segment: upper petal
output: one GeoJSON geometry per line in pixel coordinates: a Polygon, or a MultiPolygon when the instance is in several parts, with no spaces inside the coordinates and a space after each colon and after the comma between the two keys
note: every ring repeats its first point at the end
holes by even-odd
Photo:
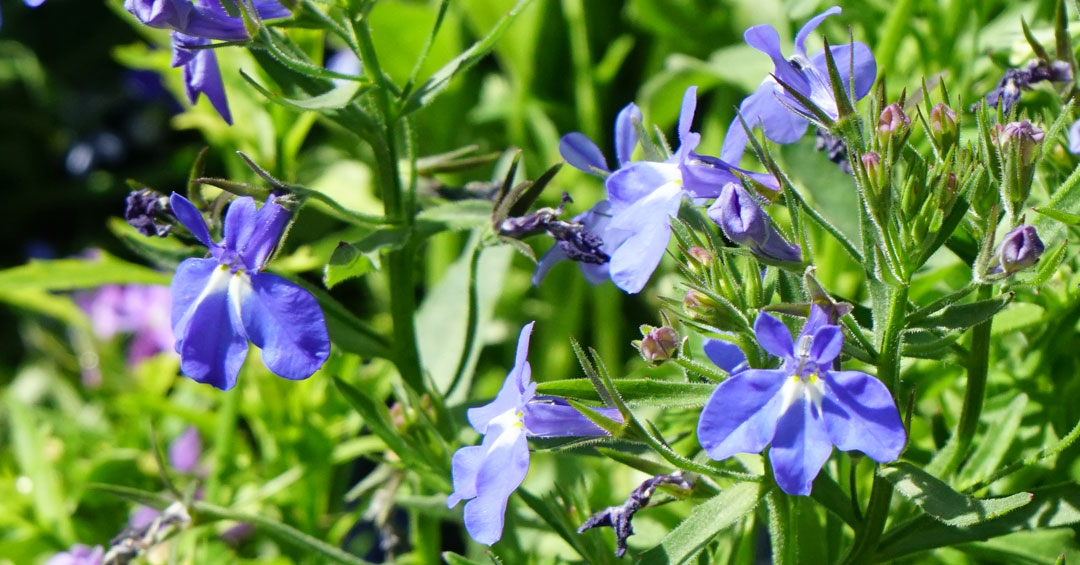
{"type": "Polygon", "coordinates": [[[838,356],[842,348],[843,340],[843,336],[840,327],[835,325],[826,325],[817,330],[813,335],[809,355],[809,359],[815,363],[820,367],[827,368],[832,361],[838,356]]]}
{"type": "Polygon", "coordinates": [[[481,433],[487,433],[489,423],[495,418],[511,410],[522,410],[525,403],[530,399],[525,396],[533,388],[528,386],[531,376],[531,367],[527,360],[530,338],[535,322],[530,322],[523,327],[519,334],[516,351],[514,367],[509,371],[499,392],[494,400],[486,405],[468,409],[467,414],[468,420],[474,429],[481,433]]]}
{"type": "MultiPolygon", "coordinates": [[[[773,80],[765,80],[756,91],[741,102],[739,112],[748,128],[761,127],[768,139],[780,144],[791,143],[802,137],[808,127],[808,121],[785,107],[777,100],[775,91],[778,86],[773,80]]],[[[728,128],[721,152],[721,159],[726,162],[736,164],[740,162],[748,140],[747,134],[737,116],[728,128]]]]}
{"type": "MultiPolygon", "coordinates": [[[[783,491],[792,495],[809,495],[812,489],[812,483],[831,453],[832,445],[820,415],[810,399],[801,391],[795,391],[793,401],[786,411],[781,415],[772,444],[769,455],[776,481],[783,491]]],[[[788,386],[802,388],[809,386],[800,382],[790,381],[788,386]]]]}
{"type": "Polygon", "coordinates": [[[708,339],[704,341],[703,348],[708,358],[721,369],[730,374],[734,374],[746,368],[747,359],[742,350],[735,344],[727,341],[715,339],[708,339]]]}
{"type": "Polygon", "coordinates": [[[820,24],[823,20],[829,16],[841,13],[841,7],[834,6],[813,17],[802,26],[796,36],[795,41],[796,52],[806,57],[805,41],[809,36],[820,24]]]}
{"type": "Polygon", "coordinates": [[[242,322],[248,336],[255,345],[261,348],[264,364],[278,376],[294,380],[307,378],[321,367],[330,354],[330,343],[323,314],[317,300],[310,292],[279,276],[269,273],[256,273],[249,276],[238,272],[230,285],[229,291],[239,305],[242,322]]]}
{"type": "Polygon", "coordinates": [[[697,86],[690,86],[686,90],[682,101],[677,131],[681,143],[680,149],[685,150],[683,146],[685,146],[690,134],[693,120],[696,109],[697,99],[696,95],[697,91],[697,86]]]}
{"type": "MultiPolygon", "coordinates": [[[[846,92],[850,89],[850,76],[855,78],[855,96],[857,101],[869,93],[876,79],[876,62],[872,52],[868,46],[861,42],[854,42],[854,59],[852,63],[852,45],[847,44],[832,46],[831,49],[838,72],[843,82],[846,92]]],[[[828,73],[824,49],[814,53],[810,60],[812,65],[827,81],[828,73]]]]}
{"type": "Polygon", "coordinates": [[[824,372],[825,392],[822,405],[825,426],[830,439],[841,450],[859,450],[876,461],[884,463],[898,458],[906,442],[906,433],[893,398],[883,383],[874,377],[858,371],[824,372]]]}
{"type": "Polygon", "coordinates": [[[601,151],[590,138],[579,132],[573,132],[565,135],[560,139],[559,146],[560,155],[571,165],[584,172],[591,174],[596,174],[595,168],[605,172],[610,170],[601,151]]]}
{"type": "Polygon", "coordinates": [[[468,532],[473,539],[480,543],[491,545],[500,539],[503,527],[506,507],[509,496],[519,486],[527,474],[529,462],[529,453],[526,438],[521,427],[502,430],[486,455],[476,475],[476,497],[466,504],[464,512],[464,521],[468,532]]]}
{"type": "Polygon", "coordinates": [[[629,163],[638,141],[638,135],[634,123],[635,119],[639,123],[642,119],[642,114],[639,108],[631,102],[619,112],[615,122],[615,148],[617,160],[620,167],[624,166],[629,163]]]}
{"type": "Polygon", "coordinates": [[[669,163],[661,163],[646,161],[638,161],[616,171],[606,179],[605,183],[612,212],[618,213],[670,182],[681,180],[681,173],[677,165],[669,163]]]}
{"type": "Polygon", "coordinates": [[[212,241],[207,227],[200,212],[192,203],[178,193],[173,192],[170,197],[170,206],[174,214],[181,223],[202,243],[208,247],[216,247],[212,241]]]}
{"type": "Polygon", "coordinates": [[[788,379],[784,371],[749,369],[734,375],[719,384],[710,396],[702,410],[697,429],[699,441],[710,457],[717,460],[725,459],[737,453],[758,453],[773,439],[783,399],[780,393],[783,385],[788,379]]]}
{"type": "MultiPolygon", "coordinates": [[[[291,212],[271,199],[264,204],[252,215],[240,219],[245,224],[234,244],[234,248],[249,269],[258,270],[262,268],[281,238],[283,232],[289,221],[291,212]]],[[[226,220],[226,228],[230,220],[227,215],[226,220]]]]}
{"type": "Polygon", "coordinates": [[[762,312],[757,318],[754,325],[755,334],[762,348],[770,354],[783,359],[790,359],[794,357],[793,341],[789,330],[783,322],[769,314],[762,312]]]}
{"type": "Polygon", "coordinates": [[[232,119],[216,55],[213,49],[199,49],[194,47],[210,44],[207,40],[192,36],[188,36],[179,32],[173,32],[174,57],[173,66],[182,66],[185,89],[191,104],[196,103],[199,93],[204,94],[226,123],[231,125],[232,119]]]}

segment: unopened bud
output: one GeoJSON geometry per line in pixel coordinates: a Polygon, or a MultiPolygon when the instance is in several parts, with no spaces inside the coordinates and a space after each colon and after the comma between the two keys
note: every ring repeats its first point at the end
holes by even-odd
{"type": "Polygon", "coordinates": [[[1029,195],[1035,172],[1035,165],[1041,149],[1041,145],[1045,135],[1043,131],[1027,120],[996,125],[990,132],[993,140],[1001,150],[1003,181],[1002,187],[1004,199],[1012,217],[1015,218],[1026,202],[1029,195]]]}
{"type": "Polygon", "coordinates": [[[691,289],[687,291],[683,301],[683,307],[686,314],[693,318],[702,319],[707,319],[712,315],[718,305],[715,300],[706,294],[700,291],[691,289]]]}
{"type": "Polygon", "coordinates": [[[993,274],[1003,274],[1008,276],[1034,265],[1045,250],[1045,246],[1039,237],[1034,226],[1022,225],[1008,232],[1003,239],[998,252],[998,258],[999,264],[989,271],[993,274]]]}
{"type": "Polygon", "coordinates": [[[890,134],[909,126],[911,121],[909,117],[904,113],[902,107],[897,103],[892,103],[885,107],[882,111],[880,115],[877,127],[877,131],[882,134],[890,134]]]}
{"type": "Polygon", "coordinates": [[[1023,164],[1028,165],[1033,163],[1038,149],[1045,135],[1043,131],[1027,120],[1016,122],[1011,122],[1007,124],[995,126],[995,131],[998,143],[1004,150],[1013,145],[1018,145],[1020,159],[1023,164]]]}
{"type": "Polygon", "coordinates": [[[687,251],[687,253],[694,261],[703,266],[707,266],[711,264],[713,260],[712,254],[704,248],[699,246],[692,246],[687,251]]]}
{"type": "Polygon", "coordinates": [[[680,340],[679,334],[671,327],[664,326],[651,330],[641,341],[639,347],[639,352],[645,360],[651,363],[661,363],[669,359],[674,355],[678,348],[680,340]]]}
{"type": "Polygon", "coordinates": [[[944,153],[959,139],[959,129],[956,112],[948,106],[943,103],[939,103],[931,109],[929,121],[932,135],[938,142],[940,150],[944,153]]]}

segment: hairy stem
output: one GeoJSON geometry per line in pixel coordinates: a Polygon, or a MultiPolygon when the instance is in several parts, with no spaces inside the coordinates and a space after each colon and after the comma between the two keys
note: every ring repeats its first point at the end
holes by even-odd
{"type": "MultiPolygon", "coordinates": [[[[989,352],[992,318],[972,327],[972,339],[968,367],[967,382],[962,410],[956,433],[957,448],[948,467],[949,473],[959,467],[972,443],[981,413],[984,401],[989,360],[989,352]]],[[[992,295],[992,285],[981,285],[977,292],[976,300],[988,300],[992,295]]]]}

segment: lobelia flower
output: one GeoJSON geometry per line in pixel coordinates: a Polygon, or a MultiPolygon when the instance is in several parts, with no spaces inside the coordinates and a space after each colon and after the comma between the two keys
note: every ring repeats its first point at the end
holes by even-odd
{"type": "Polygon", "coordinates": [[[76,544],[67,551],[55,554],[50,559],[45,562],[45,565],[102,565],[104,556],[104,548],[101,546],[90,547],[83,544],[76,544]]]}
{"type": "Polygon", "coordinates": [[[762,349],[784,361],[780,369],[744,369],[732,374],[715,389],[703,408],[697,429],[699,441],[711,458],[721,461],[737,453],[758,453],[771,444],[769,456],[776,482],[784,492],[794,495],[810,495],[813,481],[830,455],[834,445],[842,451],[859,450],[877,462],[895,461],[905,446],[906,433],[890,391],[876,378],[858,371],[832,371],[831,366],[840,352],[843,339],[840,327],[829,323],[827,313],[814,303],[807,321],[795,342],[786,326],[779,320],[766,313],[759,314],[754,330],[762,349]]]}
{"type": "MultiPolygon", "coordinates": [[[[527,437],[547,437],[601,436],[608,434],[563,400],[553,397],[535,396],[536,383],[531,382],[531,367],[527,360],[529,341],[534,323],[530,322],[522,328],[518,339],[515,362],[496,398],[489,404],[467,410],[470,425],[485,437],[480,445],[460,448],[452,457],[453,493],[448,497],[447,505],[450,509],[462,500],[468,500],[464,510],[464,522],[469,535],[478,542],[490,545],[500,540],[508,498],[524,480],[529,464],[527,437]]],[[[615,408],[596,408],[597,412],[616,421],[622,420],[615,408]]]]}
{"type": "MultiPolygon", "coordinates": [[[[839,117],[836,100],[829,80],[824,49],[808,57],[805,47],[805,41],[826,17],[842,12],[840,8],[834,6],[810,19],[799,31],[795,39],[795,54],[788,60],[781,51],[779,34],[772,26],[766,24],[750,27],[744,34],[745,41],[752,47],[768,55],[773,61],[775,68],[772,74],[763,81],[756,91],[741,102],[738,112],[749,127],[761,126],[767,138],[779,144],[791,143],[802,137],[813,114],[799,102],[777,82],[777,78],[806,98],[826,114],[834,119],[839,117]]],[[[856,101],[870,91],[876,75],[876,63],[868,45],[856,41],[851,45],[837,45],[830,48],[846,93],[850,91],[853,78],[856,101]]],[[[731,163],[739,163],[747,142],[746,132],[737,116],[729,126],[721,153],[721,160],[731,163]]]]}
{"type": "Polygon", "coordinates": [[[605,242],[611,240],[613,247],[609,269],[612,281],[627,293],[637,293],[642,289],[662,259],[671,235],[671,218],[677,215],[684,197],[699,199],[716,197],[724,183],[739,182],[739,176],[747,176],[772,189],[779,189],[778,181],[769,174],[753,173],[739,169],[720,159],[693,153],[700,140],[700,135],[690,130],[696,107],[696,87],[692,86],[685,91],[678,123],[679,146],[676,152],[664,162],[642,161],[625,164],[606,179],[608,198],[611,204],[612,217],[603,235],[605,242]]]}
{"type": "Polygon", "coordinates": [[[801,249],[798,245],[788,243],[773,226],[769,217],[756,200],[741,186],[734,183],[727,183],[723,188],[719,196],[709,208],[707,214],[722,230],[731,241],[747,247],[758,256],[776,261],[801,263],[803,259],[801,249]]]}
{"type": "MultiPolygon", "coordinates": [[[[228,105],[220,70],[214,49],[204,48],[211,44],[212,39],[230,41],[245,40],[249,37],[242,18],[230,16],[217,0],[196,0],[194,4],[189,0],[125,0],[124,8],[147,26],[173,30],[172,37],[173,56],[171,66],[182,67],[185,90],[190,102],[195,105],[200,94],[204,94],[226,123],[231,125],[232,117],[228,105]]],[[[275,0],[260,0],[253,3],[255,9],[261,19],[291,17],[291,12],[275,0]]]]}
{"type": "Polygon", "coordinates": [[[1045,246],[1039,237],[1036,228],[1030,225],[1021,225],[1007,233],[1001,242],[998,253],[998,263],[989,272],[993,274],[1000,274],[1011,275],[1034,265],[1045,250],[1045,246]]]}
{"type": "Polygon", "coordinates": [[[226,213],[222,242],[213,242],[200,212],[187,199],[174,192],[169,203],[180,222],[210,250],[211,258],[185,260],[178,268],[171,287],[173,299],[171,320],[183,373],[195,380],[223,390],[232,389],[247,353],[249,340],[262,350],[262,359],[269,370],[282,377],[295,380],[307,378],[322,366],[329,356],[330,344],[324,318],[316,299],[308,291],[281,277],[262,270],[285,229],[290,213],[271,198],[259,209],[251,197],[235,198],[226,213]]]}
{"type": "Polygon", "coordinates": [[[128,348],[128,364],[134,365],[162,351],[169,351],[174,343],[173,334],[169,321],[169,311],[171,299],[168,287],[157,285],[106,285],[92,292],[76,294],[76,301],[90,318],[95,335],[102,339],[109,339],[119,333],[131,333],[133,338],[128,348]]]}

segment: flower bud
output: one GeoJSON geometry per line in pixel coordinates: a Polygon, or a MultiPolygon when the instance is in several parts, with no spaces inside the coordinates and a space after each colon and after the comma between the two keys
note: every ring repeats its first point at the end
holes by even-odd
{"type": "Polygon", "coordinates": [[[998,144],[1005,150],[1014,145],[1018,147],[1021,164],[1030,165],[1035,161],[1037,151],[1045,135],[1043,131],[1026,120],[1011,123],[996,126],[994,131],[996,135],[998,144]]]}
{"type": "Polygon", "coordinates": [[[680,341],[680,335],[671,327],[663,326],[652,330],[646,334],[639,344],[639,351],[645,361],[656,364],[661,363],[671,358],[677,351],[680,341]]]}
{"type": "Polygon", "coordinates": [[[703,266],[707,266],[711,264],[713,260],[712,254],[707,250],[699,246],[692,246],[687,250],[687,254],[696,262],[703,266]]]}
{"type": "Polygon", "coordinates": [[[931,129],[931,135],[937,141],[939,150],[944,154],[956,143],[959,137],[959,126],[957,120],[957,115],[955,111],[943,103],[939,103],[931,109],[929,121],[931,129]]]}
{"type": "Polygon", "coordinates": [[[1034,226],[1022,225],[1008,232],[1002,241],[998,253],[999,264],[989,271],[993,274],[1001,273],[1008,276],[1034,265],[1045,250],[1045,246],[1039,237],[1034,226]]]}
{"type": "Polygon", "coordinates": [[[1025,203],[1029,195],[1035,171],[1035,164],[1040,153],[1044,132],[1027,120],[1002,125],[998,124],[991,131],[991,137],[1000,149],[1002,158],[1002,195],[1011,214],[1014,218],[1025,203]]]}
{"type": "Polygon", "coordinates": [[[718,305],[715,300],[706,294],[700,291],[691,289],[686,292],[683,302],[683,308],[685,313],[692,318],[703,320],[707,319],[711,316],[718,305]]]}
{"type": "Polygon", "coordinates": [[[900,132],[910,126],[911,120],[903,111],[901,106],[897,103],[892,103],[885,107],[882,111],[880,115],[877,127],[878,133],[886,135],[900,132]]]}
{"type": "Polygon", "coordinates": [[[802,263],[801,248],[784,240],[773,226],[769,217],[754,198],[740,186],[730,182],[723,187],[720,195],[707,211],[709,218],[719,225],[727,237],[734,242],[747,247],[761,258],[777,261],[802,263]]]}

